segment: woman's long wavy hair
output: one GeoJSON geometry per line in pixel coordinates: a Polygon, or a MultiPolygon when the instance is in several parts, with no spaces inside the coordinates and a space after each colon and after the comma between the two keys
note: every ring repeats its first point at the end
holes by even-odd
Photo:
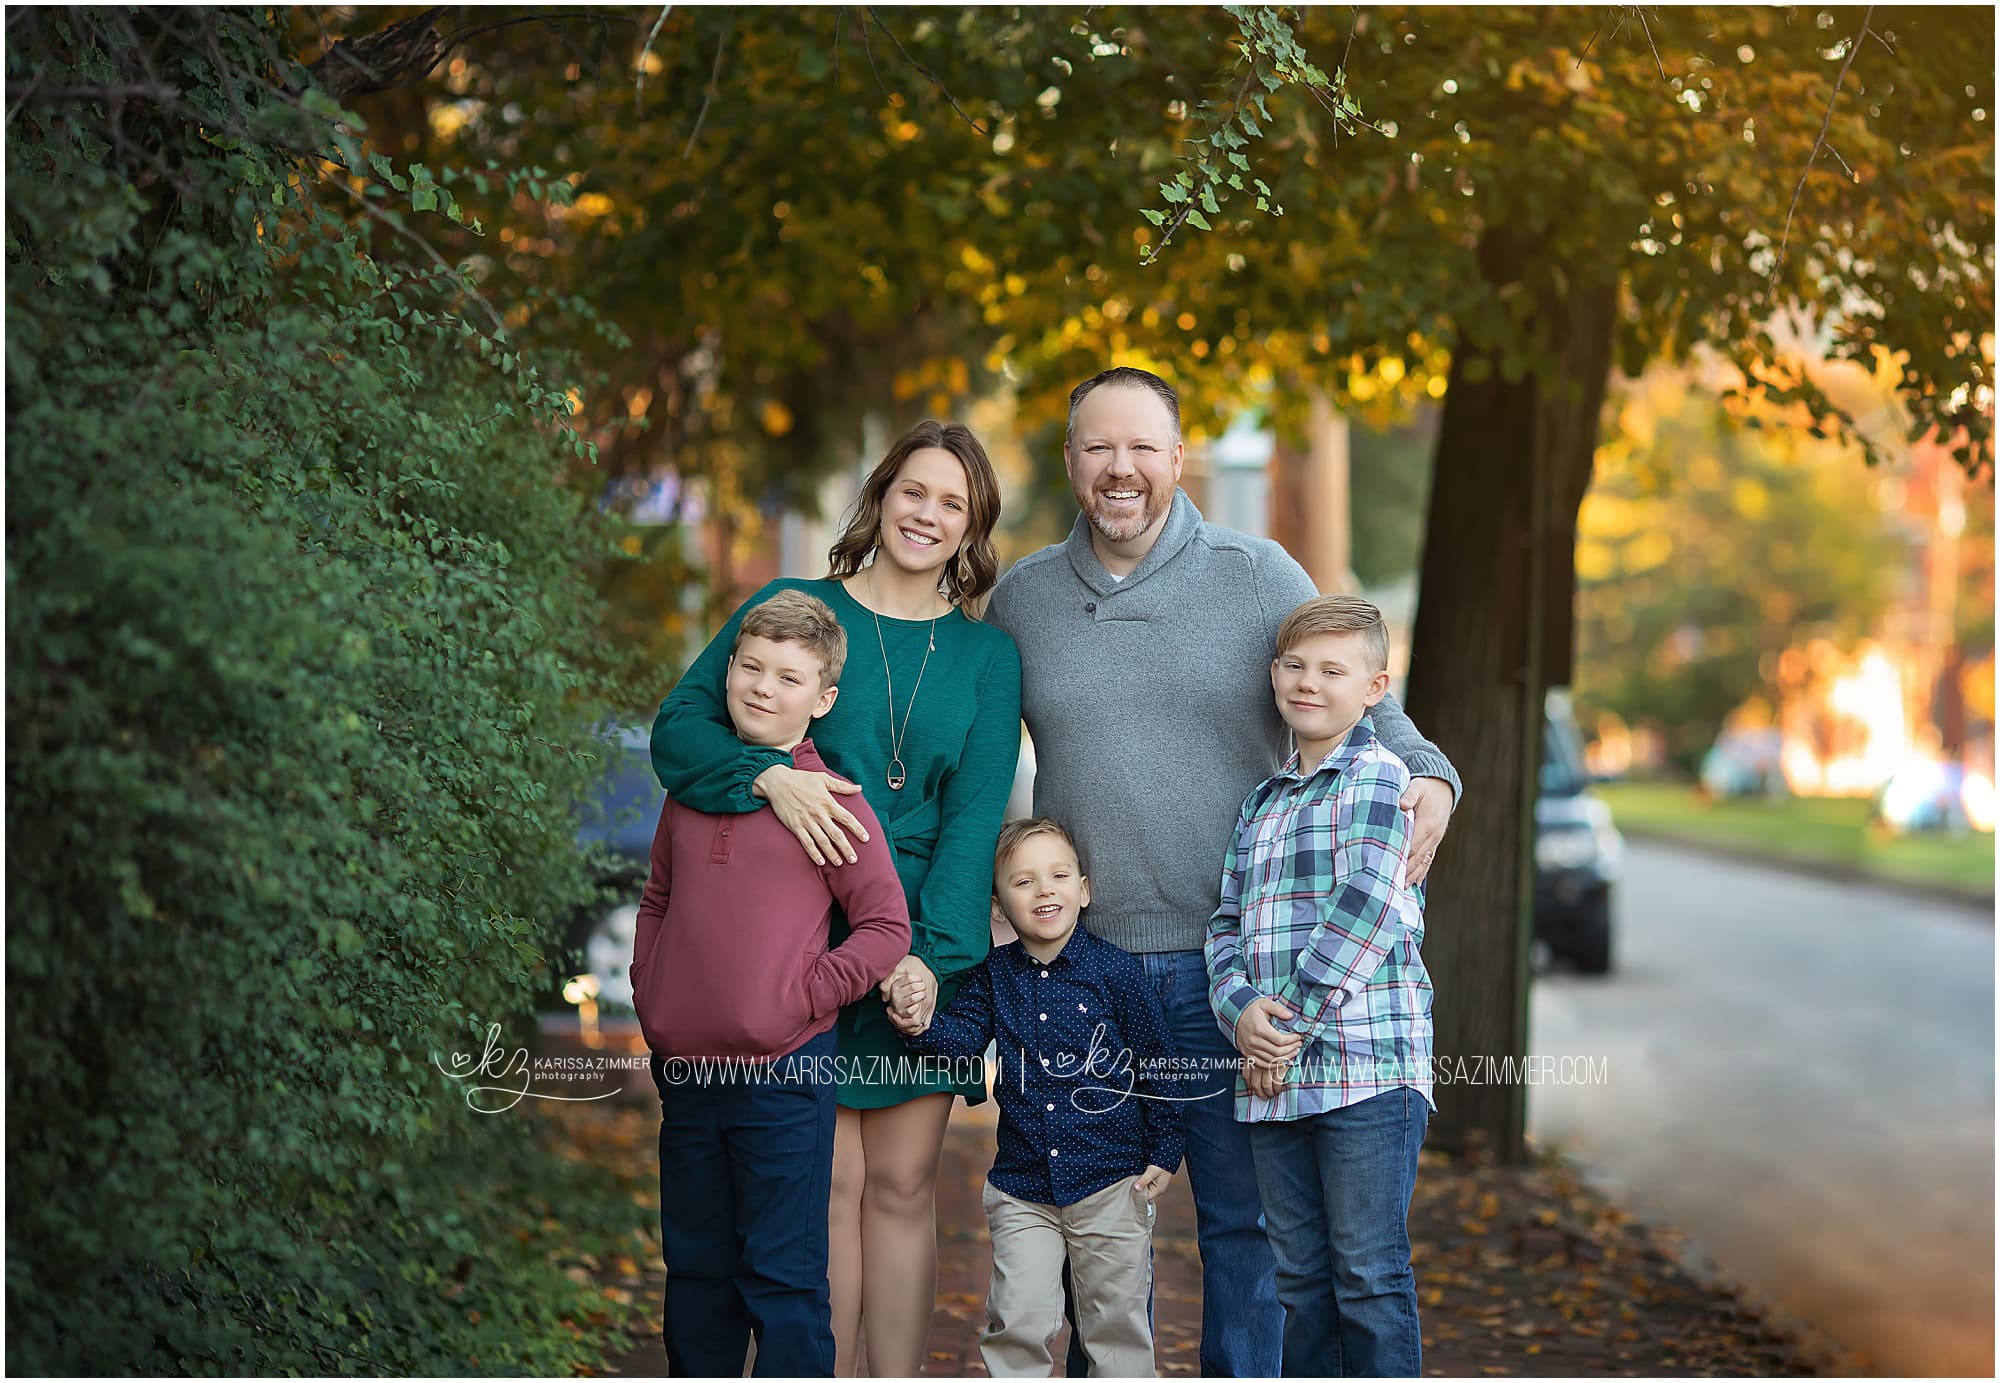
{"type": "Polygon", "coordinates": [[[986,451],[970,430],[961,424],[925,420],[899,438],[867,478],[842,533],[829,551],[829,579],[843,579],[859,572],[878,547],[883,498],[909,457],[919,450],[938,448],[951,454],[961,463],[967,479],[968,523],[959,551],[945,565],[939,591],[970,615],[994,585],[998,574],[998,554],[991,537],[1001,511],[1000,485],[986,451]]]}

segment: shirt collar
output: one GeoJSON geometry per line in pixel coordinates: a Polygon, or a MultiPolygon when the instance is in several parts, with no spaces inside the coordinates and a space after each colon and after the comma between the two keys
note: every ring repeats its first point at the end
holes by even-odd
{"type": "Polygon", "coordinates": [[[1199,531],[1203,522],[1202,514],[1185,492],[1177,487],[1165,523],[1153,546],[1136,566],[1121,580],[1113,578],[1097,557],[1091,538],[1092,529],[1087,516],[1080,511],[1064,546],[1070,562],[1079,579],[1097,595],[1104,596],[1118,590],[1134,587],[1174,557],[1199,531]]]}
{"type": "Polygon", "coordinates": [[[1031,967],[1046,967],[1067,961],[1073,963],[1080,959],[1089,944],[1088,935],[1080,919],[1063,947],[1056,956],[1046,962],[1038,960],[1029,953],[1025,945],[1017,940],[1015,944],[1022,962],[1031,967]]]}
{"type": "Polygon", "coordinates": [[[1378,741],[1370,716],[1366,712],[1343,739],[1316,765],[1309,770],[1302,771],[1296,744],[1279,774],[1303,782],[1323,772],[1330,772],[1337,776],[1342,773],[1369,747],[1378,741]]]}

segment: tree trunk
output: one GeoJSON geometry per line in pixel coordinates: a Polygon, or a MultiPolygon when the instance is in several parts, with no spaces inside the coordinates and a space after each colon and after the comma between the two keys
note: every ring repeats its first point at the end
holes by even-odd
{"type": "MultiPolygon", "coordinates": [[[[1466,788],[1428,889],[1425,959],[1435,984],[1438,1115],[1432,1137],[1443,1148],[1489,1145],[1503,1160],[1518,1161],[1525,1153],[1525,1100],[1517,1063],[1526,1056],[1528,977],[1532,913],[1532,841],[1545,689],[1568,680],[1572,640],[1575,516],[1589,481],[1615,323],[1617,284],[1572,284],[1564,294],[1542,293],[1543,319],[1552,323],[1559,365],[1551,379],[1503,380],[1498,353],[1461,341],[1455,355],[1437,442],[1407,702],[1412,719],[1457,764],[1466,788]],[[1512,1057],[1515,1069],[1491,1070],[1512,1057]]],[[[1538,250],[1526,239],[1499,230],[1481,240],[1481,272],[1496,286],[1522,279],[1538,250]]]]}
{"type": "Polygon", "coordinates": [[[1314,389],[1308,399],[1308,422],[1302,446],[1280,436],[1275,442],[1270,466],[1271,486],[1268,533],[1300,563],[1319,590],[1326,593],[1356,593],[1359,589],[1352,563],[1350,424],[1323,392],[1314,389]]]}

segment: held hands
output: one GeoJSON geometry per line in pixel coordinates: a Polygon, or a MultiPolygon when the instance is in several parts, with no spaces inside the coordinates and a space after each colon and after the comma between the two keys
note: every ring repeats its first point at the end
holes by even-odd
{"type": "Polygon", "coordinates": [[[1144,1193],[1149,1200],[1155,1200],[1165,1191],[1171,1180],[1173,1174],[1157,1165],[1149,1164],[1142,1175],[1134,1183],[1135,1188],[1144,1193]]]}
{"type": "Polygon", "coordinates": [[[881,983],[879,993],[888,1006],[891,1024],[905,1036],[914,1036],[930,1027],[938,996],[938,985],[935,977],[925,963],[913,955],[907,955],[881,983]]]}
{"type": "Polygon", "coordinates": [[[836,800],[834,794],[851,795],[863,791],[858,785],[829,775],[775,764],[761,772],[753,782],[752,793],[767,800],[781,823],[793,833],[816,865],[854,863],[858,859],[853,841],[868,842],[869,836],[856,817],[836,800]]]}
{"type": "Polygon", "coordinates": [[[1440,842],[1446,830],[1453,807],[1453,795],[1449,783],[1439,778],[1415,777],[1398,804],[1414,816],[1406,874],[1409,884],[1414,886],[1422,882],[1429,872],[1440,842]]]}

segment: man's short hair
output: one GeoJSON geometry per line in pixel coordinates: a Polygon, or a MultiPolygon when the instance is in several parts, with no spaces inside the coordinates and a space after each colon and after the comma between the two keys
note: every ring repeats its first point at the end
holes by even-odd
{"type": "Polygon", "coordinates": [[[1002,826],[996,844],[994,864],[996,887],[1002,871],[1014,852],[1029,839],[1043,835],[1053,835],[1060,839],[1078,859],[1080,873],[1087,873],[1075,840],[1064,826],[1051,818],[1032,817],[1009,820],[1002,826]]]}
{"type": "Polygon", "coordinates": [[[1076,386],[1070,394],[1064,441],[1065,449],[1070,445],[1077,409],[1085,398],[1100,387],[1111,386],[1139,387],[1149,390],[1163,402],[1170,416],[1173,440],[1179,442],[1181,435],[1181,425],[1178,395],[1174,388],[1162,378],[1146,370],[1129,366],[1118,366],[1105,370],[1076,386]]]}
{"type": "Polygon", "coordinates": [[[732,658],[745,637],[760,637],[774,642],[798,643],[822,662],[821,689],[837,685],[847,654],[847,636],[830,606],[803,591],[789,589],[778,592],[746,613],[738,629],[732,649],[732,658]]]}
{"type": "Polygon", "coordinates": [[[1327,633],[1360,633],[1372,672],[1386,671],[1388,665],[1389,637],[1385,619],[1378,607],[1363,599],[1344,595],[1323,595],[1308,600],[1300,605],[1285,618],[1277,634],[1276,656],[1281,656],[1308,638],[1327,633]]]}

